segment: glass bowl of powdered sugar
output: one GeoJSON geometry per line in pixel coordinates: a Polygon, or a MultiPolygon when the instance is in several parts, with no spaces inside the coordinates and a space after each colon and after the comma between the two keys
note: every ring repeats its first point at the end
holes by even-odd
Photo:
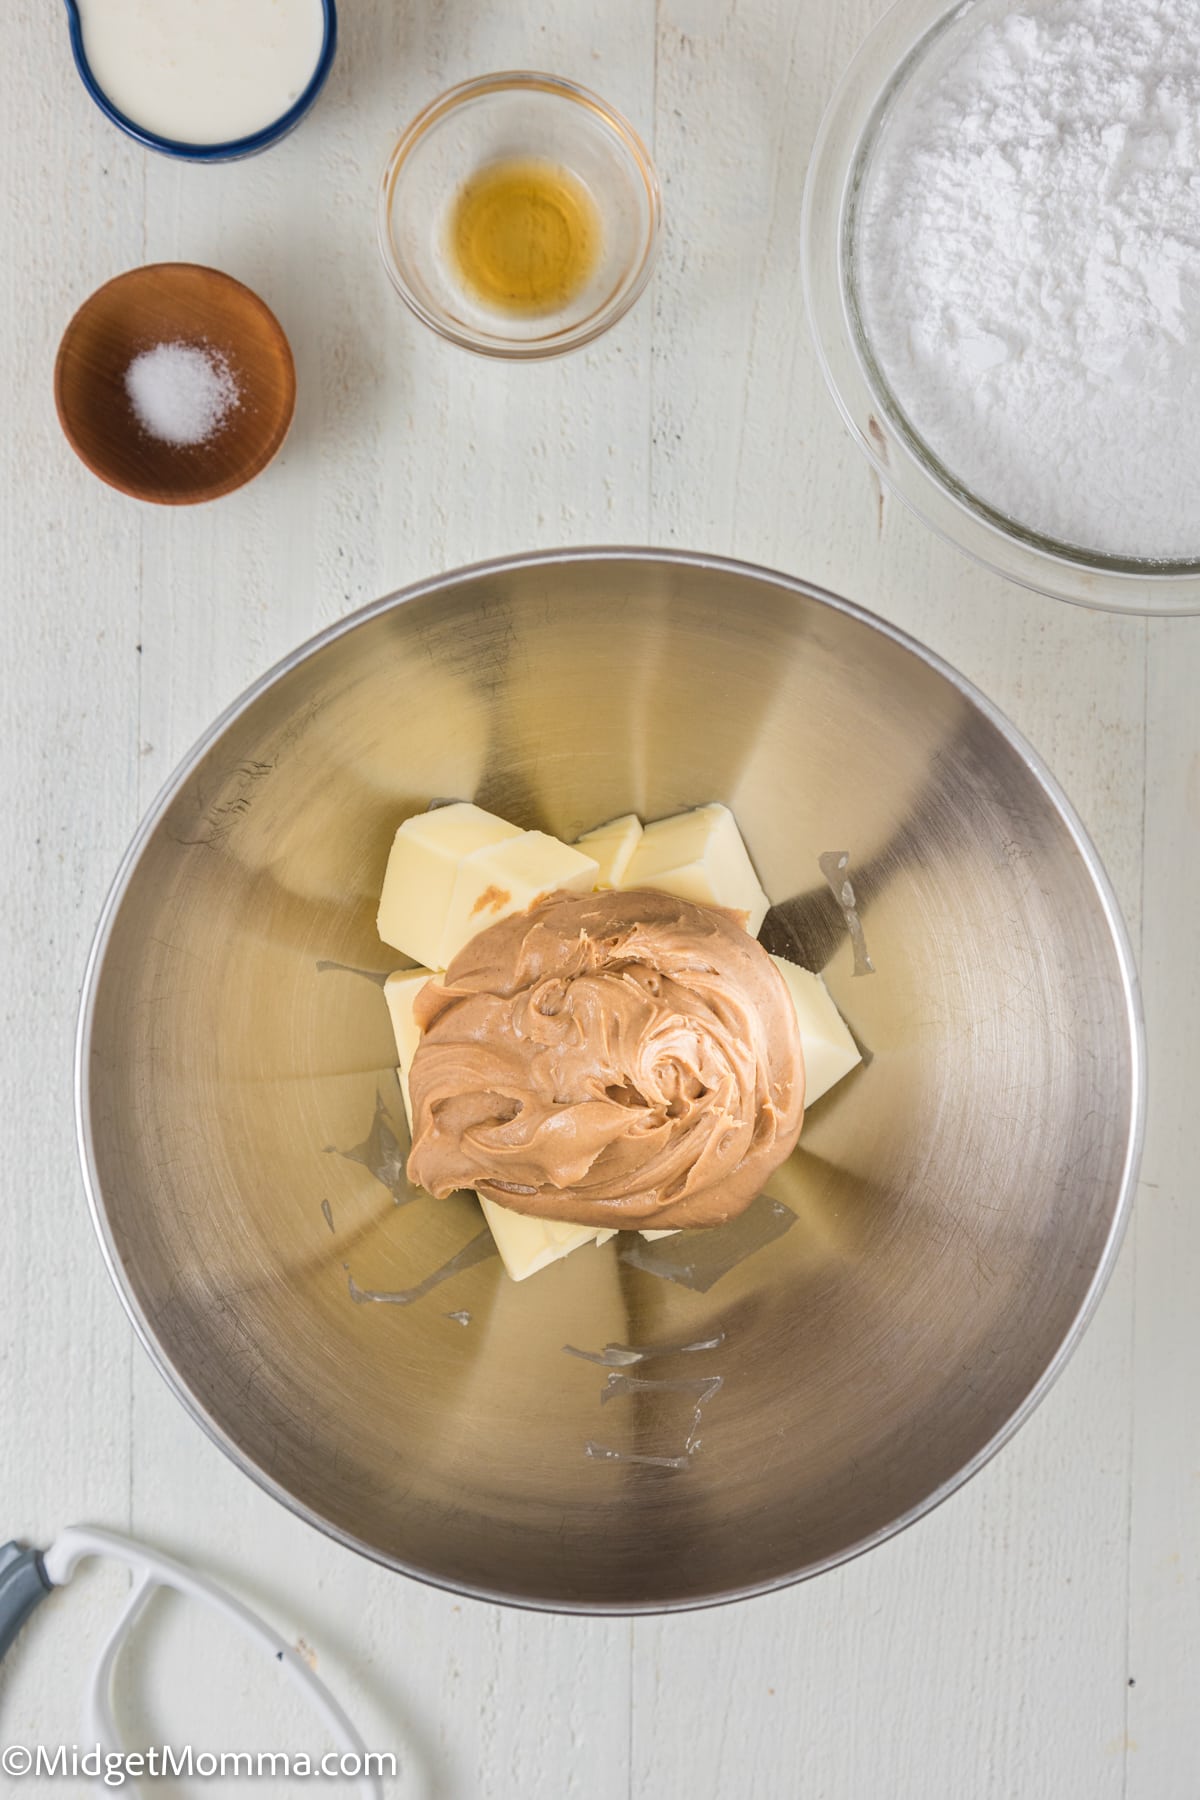
{"type": "Polygon", "coordinates": [[[1089,607],[1158,614],[1200,612],[1200,483],[1200,77],[1197,0],[966,0],[900,0],[863,45],[830,104],[813,147],[802,222],[805,294],[822,368],[844,417],[887,485],[932,527],[985,564],[1028,586],[1089,607]]]}

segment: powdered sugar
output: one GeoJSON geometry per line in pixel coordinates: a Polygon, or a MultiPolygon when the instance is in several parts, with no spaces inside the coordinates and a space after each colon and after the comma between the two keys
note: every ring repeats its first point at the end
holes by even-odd
{"type": "Polygon", "coordinates": [[[976,497],[1024,526],[1068,544],[1125,557],[1200,559],[1200,0],[1028,0],[978,0],[960,11],[898,89],[866,171],[854,241],[854,282],[867,339],[902,412],[934,455],[976,497]]]}
{"type": "Polygon", "coordinates": [[[135,357],[125,372],[125,387],[140,426],[153,437],[177,446],[197,445],[206,442],[220,428],[239,401],[239,388],[225,358],[211,347],[177,341],[161,343],[135,357]]]}

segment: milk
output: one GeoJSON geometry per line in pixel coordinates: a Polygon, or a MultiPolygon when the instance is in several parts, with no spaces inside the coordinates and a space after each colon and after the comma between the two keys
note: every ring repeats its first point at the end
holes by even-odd
{"type": "Polygon", "coordinates": [[[316,69],[324,39],[324,10],[320,0],[79,0],[85,53],[96,82],[112,103],[133,122],[160,136],[196,145],[227,143],[264,129],[285,114],[305,90],[316,69]]]}

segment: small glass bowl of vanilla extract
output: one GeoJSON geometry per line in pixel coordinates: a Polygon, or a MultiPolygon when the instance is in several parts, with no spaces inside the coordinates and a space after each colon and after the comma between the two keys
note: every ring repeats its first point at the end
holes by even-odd
{"type": "Polygon", "coordinates": [[[547,358],[590,343],[626,313],[647,285],[661,227],[661,193],[650,155],[630,124],[597,96],[564,78],[519,71],[478,78],[454,88],[429,105],[404,132],[389,158],[379,193],[378,232],[381,255],[392,283],[415,315],[448,340],[485,355],[514,359],[547,358]]]}

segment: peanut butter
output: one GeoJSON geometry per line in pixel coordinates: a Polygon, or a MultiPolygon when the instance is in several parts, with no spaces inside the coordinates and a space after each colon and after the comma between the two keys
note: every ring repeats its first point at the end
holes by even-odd
{"type": "Polygon", "coordinates": [[[648,889],[581,894],[561,892],[478,933],[417,996],[413,1013],[422,1033],[409,1073],[414,1124],[409,1179],[439,1196],[470,1187],[514,1211],[590,1226],[627,1228],[715,1226],[745,1210],[797,1141],[804,1116],[804,1069],[795,1013],[786,985],[766,952],[729,912],[648,889]]]}

